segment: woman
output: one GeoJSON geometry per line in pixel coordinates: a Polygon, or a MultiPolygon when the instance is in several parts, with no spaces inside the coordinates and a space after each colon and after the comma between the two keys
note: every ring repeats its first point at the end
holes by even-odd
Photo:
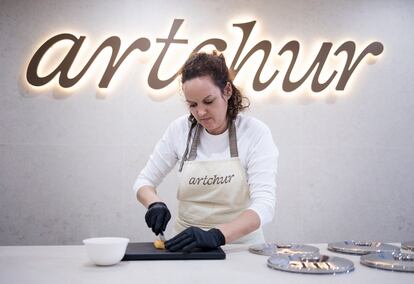
{"type": "Polygon", "coordinates": [[[159,197],[155,189],[169,171],[179,162],[178,213],[174,228],[178,234],[164,244],[171,251],[190,251],[195,248],[212,249],[225,244],[234,243],[263,243],[264,239],[261,226],[271,221],[274,211],[278,150],[274,144],[270,131],[266,125],[256,119],[239,114],[249,106],[247,100],[233,84],[223,55],[213,52],[212,54],[202,53],[192,54],[185,63],[180,72],[183,92],[191,114],[184,116],[172,122],[159,142],[145,167],[139,175],[134,185],[138,200],[148,208],[145,218],[147,224],[157,236],[164,231],[171,216],[167,206],[159,197]]]}

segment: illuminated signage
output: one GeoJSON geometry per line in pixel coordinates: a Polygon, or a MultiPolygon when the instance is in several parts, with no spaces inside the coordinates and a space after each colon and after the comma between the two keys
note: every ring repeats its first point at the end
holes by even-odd
{"type": "MultiPolygon", "coordinates": [[[[276,84],[281,84],[281,89],[287,93],[295,91],[307,81],[310,85],[310,91],[314,93],[322,92],[333,83],[335,91],[344,91],[348,82],[356,69],[363,59],[368,56],[375,57],[383,52],[383,44],[377,41],[371,42],[357,52],[357,44],[353,41],[345,41],[336,46],[331,42],[324,41],[320,43],[319,51],[308,66],[298,66],[297,62],[301,49],[300,41],[292,40],[285,43],[277,53],[279,57],[287,57],[291,60],[282,74],[276,66],[272,66],[271,58],[275,55],[272,51],[272,42],[268,40],[262,40],[258,42],[250,49],[246,47],[257,21],[241,23],[236,23],[232,26],[241,30],[242,36],[232,61],[226,54],[227,62],[231,62],[229,67],[236,77],[242,69],[251,58],[261,54],[262,61],[249,74],[253,77],[250,81],[255,92],[265,91],[274,80],[276,84]],[[325,63],[334,56],[346,59],[332,68],[325,63]],[[269,74],[267,79],[263,79],[263,71],[265,67],[272,70],[269,74]],[[294,78],[293,73],[300,74],[299,78],[294,78]],[[334,69],[342,66],[339,71],[334,69]],[[321,76],[322,71],[325,75],[321,76]]],[[[77,74],[69,76],[71,68],[87,36],[78,36],[68,33],[62,33],[53,36],[44,42],[34,53],[27,67],[26,78],[29,84],[36,87],[47,85],[54,77],[59,76],[58,84],[63,88],[70,88],[76,85],[103,50],[107,48],[111,48],[111,55],[97,88],[103,89],[108,88],[114,75],[128,56],[137,50],[143,53],[147,52],[151,47],[150,39],[143,37],[136,39],[120,56],[121,39],[117,36],[112,36],[103,41],[77,74]],[[52,67],[48,74],[39,74],[39,68],[46,53],[52,52],[56,45],[63,41],[71,41],[71,47],[62,60],[52,67]]],[[[162,44],[163,47],[157,58],[153,60],[151,69],[147,77],[148,86],[155,91],[167,88],[177,76],[178,70],[173,70],[167,79],[160,79],[160,69],[164,67],[163,62],[167,56],[175,56],[168,50],[174,45],[188,45],[188,39],[176,38],[177,33],[184,21],[183,19],[175,19],[166,38],[156,38],[156,44],[162,44]]],[[[222,38],[215,37],[204,40],[195,47],[193,51],[198,51],[208,46],[221,52],[225,52],[229,44],[222,38]]]]}

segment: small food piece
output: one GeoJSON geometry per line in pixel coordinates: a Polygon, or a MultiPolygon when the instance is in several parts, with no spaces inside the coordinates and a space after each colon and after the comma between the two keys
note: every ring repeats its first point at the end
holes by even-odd
{"type": "Polygon", "coordinates": [[[158,239],[154,241],[154,247],[157,249],[165,249],[164,241],[160,240],[159,241],[158,239]]]}

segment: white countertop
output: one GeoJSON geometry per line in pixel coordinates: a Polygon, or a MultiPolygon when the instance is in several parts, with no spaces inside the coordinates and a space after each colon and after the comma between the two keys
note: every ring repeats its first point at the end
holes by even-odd
{"type": "Polygon", "coordinates": [[[279,271],[268,268],[266,262],[268,257],[249,253],[246,246],[225,246],[226,260],[138,261],[122,262],[115,266],[99,267],[92,264],[87,257],[83,246],[0,246],[0,284],[39,283],[66,283],[70,284],[87,283],[166,283],[170,284],[179,283],[213,284],[226,283],[261,283],[289,283],[319,283],[373,283],[377,284],[386,283],[414,283],[414,273],[396,272],[375,269],[363,266],[359,262],[359,256],[334,253],[326,250],[327,244],[320,244],[321,253],[343,257],[353,261],[356,269],[348,274],[328,275],[306,275],[279,271]]]}

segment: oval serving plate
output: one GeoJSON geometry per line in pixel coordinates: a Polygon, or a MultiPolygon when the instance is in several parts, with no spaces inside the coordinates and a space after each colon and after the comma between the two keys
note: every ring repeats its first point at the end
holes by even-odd
{"type": "Polygon", "coordinates": [[[407,242],[402,242],[401,244],[401,248],[407,250],[414,251],[414,241],[409,241],[407,242]]]}
{"type": "Polygon", "coordinates": [[[308,259],[306,256],[297,255],[275,254],[268,259],[267,263],[269,267],[278,270],[296,273],[311,274],[333,274],[346,273],[350,272],[354,270],[354,266],[353,262],[347,259],[338,257],[334,257],[325,255],[321,255],[317,258],[308,259]]]}
{"type": "Polygon", "coordinates": [[[307,255],[311,255],[319,253],[319,248],[309,245],[291,244],[269,243],[259,244],[253,245],[249,247],[249,252],[256,254],[262,255],[269,256],[276,254],[285,254],[292,255],[296,254],[307,255]]]}
{"type": "Polygon", "coordinates": [[[365,255],[361,256],[360,262],[364,265],[370,267],[381,269],[396,271],[409,272],[414,272],[414,253],[392,252],[381,252],[379,253],[372,253],[365,255]]]}
{"type": "Polygon", "coordinates": [[[400,249],[399,247],[392,245],[374,241],[372,242],[348,240],[348,241],[337,242],[328,244],[328,250],[341,253],[355,254],[360,255],[376,252],[388,252],[399,251],[400,249]]]}

